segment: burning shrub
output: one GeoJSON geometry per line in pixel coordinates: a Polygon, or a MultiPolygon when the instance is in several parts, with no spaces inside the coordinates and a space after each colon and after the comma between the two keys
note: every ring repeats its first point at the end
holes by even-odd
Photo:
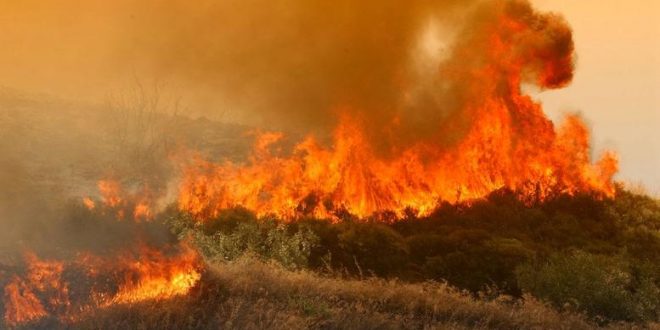
{"type": "MultiPolygon", "coordinates": [[[[483,198],[502,188],[513,190],[519,199],[529,205],[559,196],[586,193],[603,198],[615,196],[613,179],[618,167],[617,155],[606,151],[598,160],[591,157],[589,130],[579,115],[569,115],[557,127],[544,113],[541,105],[520,87],[527,83],[542,89],[562,88],[572,81],[575,55],[571,29],[560,16],[536,12],[527,1],[480,2],[465,18],[447,58],[428,71],[429,84],[420,84],[413,73],[405,70],[408,65],[397,65],[391,76],[369,85],[360,77],[360,88],[348,89],[349,99],[332,100],[330,109],[308,109],[309,113],[331,112],[334,126],[329,143],[324,143],[322,136],[311,134],[297,143],[290,152],[280,152],[282,132],[265,132],[256,139],[252,154],[243,162],[198,159],[184,167],[178,197],[179,208],[193,214],[200,220],[216,217],[222,209],[240,206],[248,208],[260,216],[275,215],[280,219],[295,220],[309,216],[341,220],[346,213],[362,219],[391,212],[387,219],[403,219],[410,215],[427,216],[442,202],[458,204],[483,198]],[[394,81],[403,82],[383,95],[382,99],[394,98],[390,104],[377,105],[364,101],[366,85],[378,89],[394,81]],[[423,95],[433,95],[431,103],[416,99],[420,89],[423,95]]],[[[392,25],[398,27],[398,16],[392,25]]]]}

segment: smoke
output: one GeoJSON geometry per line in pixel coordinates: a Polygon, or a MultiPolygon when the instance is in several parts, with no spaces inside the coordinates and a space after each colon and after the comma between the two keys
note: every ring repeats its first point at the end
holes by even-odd
{"type": "Polygon", "coordinates": [[[2,55],[5,83],[82,96],[102,96],[131,75],[171,82],[196,114],[225,114],[230,119],[249,122],[260,126],[326,132],[336,124],[339,112],[347,112],[369,123],[375,140],[406,141],[432,137],[437,140],[441,121],[465,107],[466,98],[473,97],[474,72],[497,59],[489,58],[490,41],[485,39],[503,15],[527,25],[530,29],[522,34],[508,31],[520,44],[513,53],[525,59],[525,76],[539,75],[549,70],[554,73],[536,80],[543,87],[559,87],[572,76],[572,43],[570,30],[560,17],[536,14],[526,1],[393,0],[379,1],[322,1],[204,0],[192,2],[180,0],[148,1],[125,0],[113,1],[50,1],[1,2],[3,43],[13,51],[2,55]],[[388,138],[387,134],[397,134],[397,139],[388,138]],[[29,68],[32,75],[23,74],[29,68]]]}
{"type": "Polygon", "coordinates": [[[136,19],[135,38],[128,46],[142,63],[146,63],[155,72],[166,72],[197,83],[202,82],[217,94],[230,108],[254,114],[264,123],[277,123],[297,127],[331,127],[335,123],[337,107],[349,105],[357,112],[369,113],[369,119],[389,117],[401,98],[402,89],[406,83],[411,57],[422,30],[430,20],[454,17],[459,8],[467,5],[465,1],[341,1],[314,2],[298,1],[202,1],[193,6],[186,2],[172,0],[163,4],[143,3],[138,11],[145,14],[136,19]]]}
{"type": "Polygon", "coordinates": [[[96,183],[99,179],[114,174],[121,176],[124,181],[136,185],[147,183],[156,191],[161,188],[156,183],[166,182],[166,155],[161,146],[165,141],[151,141],[149,133],[163,126],[161,117],[151,116],[148,110],[131,110],[115,107],[113,111],[104,110],[41,96],[23,95],[13,90],[0,89],[0,179],[0,225],[4,229],[0,234],[0,265],[6,256],[27,249],[56,253],[82,246],[84,250],[100,250],[124,245],[139,234],[162,241],[162,228],[149,227],[139,233],[131,222],[119,222],[109,216],[105,219],[86,213],[81,201],[83,196],[94,196],[98,194],[96,183]],[[129,119],[134,126],[125,125],[129,119]],[[150,119],[139,120],[138,116],[150,119]]]}
{"type": "MultiPolygon", "coordinates": [[[[480,107],[485,99],[499,99],[512,104],[512,94],[519,94],[520,84],[530,84],[542,88],[559,88],[571,82],[573,71],[573,43],[570,28],[560,16],[536,13],[527,1],[439,0],[320,1],[208,0],[147,0],[87,1],[65,0],[0,0],[0,43],[6,47],[0,55],[0,85],[82,99],[100,100],[131,77],[169,82],[189,105],[187,114],[226,114],[229,119],[248,122],[267,129],[291,129],[327,135],[344,115],[363,123],[365,133],[376,150],[390,152],[419,141],[444,146],[458,142],[474,120],[472,109],[480,107]]],[[[60,104],[42,111],[56,118],[58,136],[37,137],[43,132],[4,129],[0,183],[0,217],[15,224],[17,209],[25,210],[21,219],[36,219],[34,205],[44,188],[27,183],[37,177],[34,163],[53,164],[54,159],[67,164],[59,168],[78,167],[89,158],[97,161],[87,168],[103,169],[104,160],[118,158],[105,151],[83,146],[90,141],[82,131],[100,131],[105,120],[96,118],[97,124],[69,122],[60,104]],[[38,138],[60,141],[57,149],[53,142],[38,148],[44,153],[36,156],[22,152],[33,148],[38,138]]],[[[25,120],[0,121],[20,127],[35,125],[21,106],[1,104],[3,112],[23,113],[25,120]]],[[[132,162],[142,164],[142,173],[153,173],[144,158],[152,149],[138,149],[132,162]]],[[[524,115],[519,115],[521,131],[524,135],[524,115]]],[[[102,108],[88,108],[82,111],[100,112],[102,108]]],[[[161,159],[151,159],[148,164],[159,163],[161,159]]],[[[72,182],[67,178],[57,182],[72,182]]]]}
{"type": "Polygon", "coordinates": [[[469,125],[469,117],[452,123],[451,133],[442,123],[466,109],[468,100],[509,92],[496,81],[501,77],[510,77],[512,65],[523,82],[531,82],[543,88],[562,87],[572,78],[573,45],[570,28],[559,16],[535,13],[527,1],[446,0],[328,1],[199,0],[193,3],[181,0],[115,1],[27,0],[0,2],[0,41],[8,51],[0,53],[0,84],[82,98],[101,98],[131,77],[170,82],[195,114],[218,115],[268,128],[295,128],[307,132],[327,132],[336,125],[339,112],[349,112],[352,116],[369,123],[369,134],[382,145],[409,144],[421,138],[447,144],[460,138],[461,126],[469,125]],[[492,30],[501,30],[499,40],[514,49],[495,53],[492,30]],[[494,71],[487,79],[474,73],[486,69],[494,71]]]}

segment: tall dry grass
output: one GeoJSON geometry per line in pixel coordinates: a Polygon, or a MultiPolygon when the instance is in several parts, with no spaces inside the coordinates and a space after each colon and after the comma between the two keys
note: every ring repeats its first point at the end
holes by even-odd
{"type": "MultiPolygon", "coordinates": [[[[477,297],[456,290],[442,283],[409,284],[396,281],[371,278],[362,280],[320,276],[307,271],[292,271],[247,257],[234,262],[211,265],[200,283],[189,295],[165,301],[154,301],[131,305],[117,306],[104,310],[91,311],[69,327],[88,329],[317,329],[590,329],[598,327],[579,313],[560,312],[528,296],[518,301],[505,296],[477,297]]],[[[631,329],[639,326],[629,324],[608,324],[608,328],[631,329]]],[[[30,326],[49,328],[62,326],[56,322],[44,322],[30,326]]],[[[659,327],[652,324],[650,328],[659,327]]]]}

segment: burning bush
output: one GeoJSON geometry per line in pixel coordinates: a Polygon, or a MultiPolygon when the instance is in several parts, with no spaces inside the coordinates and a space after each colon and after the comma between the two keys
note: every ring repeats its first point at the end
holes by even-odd
{"type": "MultiPolygon", "coordinates": [[[[186,128],[174,127],[184,121],[178,114],[164,115],[158,87],[151,98],[139,83],[134,94],[116,99],[99,119],[105,129],[99,160],[89,164],[89,175],[110,175],[97,182],[98,194],[82,195],[53,224],[63,235],[21,227],[32,243],[42,237],[46,247],[0,267],[3,326],[88,327],[248,327],[485,327],[588,327],[594,324],[568,311],[552,312],[526,293],[563,308],[566,304],[599,320],[658,321],[660,271],[660,207],[655,200],[620,190],[613,181],[619,165],[616,154],[605,150],[598,158],[592,154],[589,128],[579,116],[568,114],[561,123],[553,123],[527,90],[563,88],[573,80],[575,55],[571,29],[560,15],[536,12],[527,0],[477,1],[364,1],[340,3],[247,1],[194,5],[174,0],[154,11],[151,4],[135,6],[140,19],[172,33],[147,28],[130,38],[131,53],[156,48],[155,67],[196,72],[190,76],[211,83],[223,80],[222,91],[208,85],[231,104],[229,90],[258,104],[273,100],[272,114],[294,109],[280,121],[303,122],[313,116],[320,127],[304,127],[306,136],[291,143],[283,132],[257,130],[251,153],[241,159],[246,138],[233,136],[242,126],[222,135],[206,134],[217,129],[207,120],[189,120],[186,128]],[[444,54],[421,54],[417,50],[426,25],[440,24],[443,18],[455,35],[444,54]],[[254,37],[271,26],[283,35],[254,37]],[[186,14],[208,26],[184,25],[186,14]],[[235,21],[246,7],[259,14],[235,21]],[[208,263],[219,272],[203,278],[208,263]],[[151,15],[174,7],[173,16],[151,15]],[[340,276],[329,280],[306,271],[340,276]],[[200,137],[190,147],[185,137],[200,137]],[[191,150],[204,144],[214,150],[191,150]],[[183,68],[201,63],[209,68],[183,68]],[[229,135],[240,143],[225,143],[229,135]]],[[[10,140],[0,139],[0,146],[22,163],[24,151],[10,144],[18,140],[24,150],[38,144],[22,134],[31,121],[11,123],[10,140]]],[[[0,197],[22,204],[28,219],[41,211],[31,188],[19,194],[1,191],[0,197]]],[[[10,171],[2,181],[13,187],[32,176],[10,171]]],[[[86,157],[86,153],[58,160],[60,170],[86,157]]],[[[88,142],[83,135],[63,143],[61,149],[88,142]]],[[[36,171],[45,182],[53,171],[36,171]]]]}

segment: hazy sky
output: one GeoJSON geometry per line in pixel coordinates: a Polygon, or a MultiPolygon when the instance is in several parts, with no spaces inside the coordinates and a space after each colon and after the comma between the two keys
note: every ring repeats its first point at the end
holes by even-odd
{"type": "MultiPolygon", "coordinates": [[[[581,112],[592,129],[596,154],[605,149],[614,149],[620,156],[621,171],[618,178],[632,183],[642,183],[653,193],[660,193],[660,61],[660,1],[636,0],[531,0],[539,9],[557,12],[565,17],[573,29],[578,58],[575,79],[567,88],[544,92],[537,95],[544,103],[546,112],[554,119],[559,119],[564,112],[581,112]]],[[[123,7],[135,0],[97,1],[59,0],[0,0],[0,43],[3,47],[0,57],[0,86],[64,95],[74,99],[104,95],[113,84],[131,73],[133,66],[117,66],[127,59],[113,54],[131,54],[132,49],[114,49],[133,31],[127,31],[133,22],[154,17],[136,17],[123,7]]],[[[163,32],[146,30],[147,41],[160,40],[163,32]]],[[[135,37],[134,43],[145,41],[135,37]]],[[[158,1],[140,3],[158,4],[158,1]]]]}
{"type": "Polygon", "coordinates": [[[643,183],[652,193],[660,194],[660,90],[660,5],[660,1],[638,0],[533,0],[538,9],[560,12],[572,26],[578,59],[574,82],[564,89],[541,93],[540,97],[544,103],[546,112],[553,118],[558,118],[566,111],[580,111],[592,128],[596,151],[606,148],[616,150],[620,156],[621,169],[618,178],[631,182],[643,183]]]}

